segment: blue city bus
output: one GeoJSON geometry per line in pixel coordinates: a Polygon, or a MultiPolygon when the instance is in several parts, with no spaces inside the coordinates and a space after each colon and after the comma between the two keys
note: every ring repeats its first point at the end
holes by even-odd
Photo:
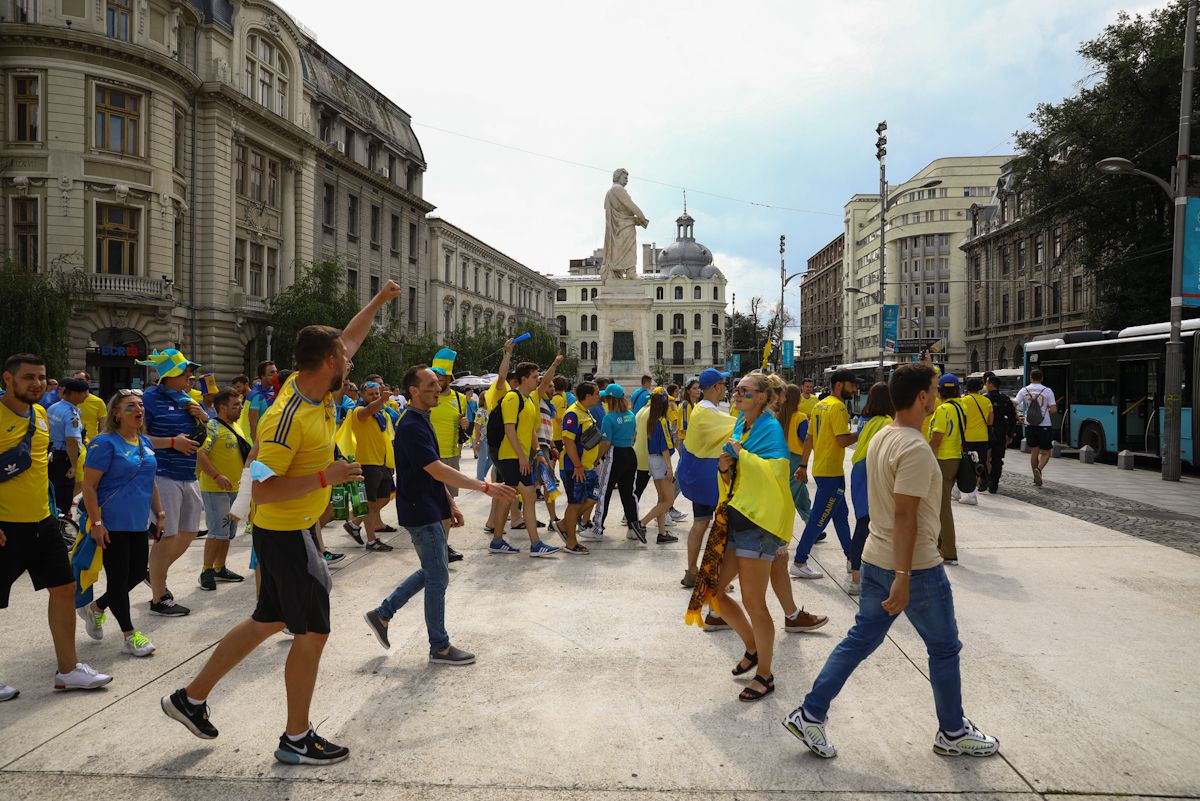
{"type": "MultiPolygon", "coordinates": [[[[1058,441],[1069,447],[1091,446],[1099,454],[1115,454],[1125,449],[1139,455],[1160,457],[1164,411],[1165,348],[1169,335],[1169,323],[1159,323],[1109,331],[1081,331],[1041,336],[1025,345],[1025,382],[1031,368],[1040,367],[1044,383],[1056,394],[1057,410],[1050,418],[1058,441]]],[[[1184,462],[1196,466],[1196,443],[1200,441],[1199,418],[1193,412],[1200,403],[1200,390],[1195,379],[1200,373],[1200,349],[1195,345],[1200,333],[1200,318],[1183,321],[1184,374],[1183,378],[1181,456],[1184,462]]]]}
{"type": "MultiPolygon", "coordinates": [[[[823,378],[822,389],[828,391],[831,387],[831,378],[833,373],[838,370],[850,370],[857,378],[857,395],[846,404],[851,414],[858,414],[865,405],[870,389],[876,381],[879,365],[879,359],[874,360],[837,365],[823,369],[823,378]]],[[[890,357],[883,362],[883,381],[888,381],[897,364],[894,357],[890,357]]]]}

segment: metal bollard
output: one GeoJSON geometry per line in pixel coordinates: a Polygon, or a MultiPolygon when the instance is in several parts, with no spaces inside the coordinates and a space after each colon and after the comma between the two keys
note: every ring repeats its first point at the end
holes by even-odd
{"type": "Polygon", "coordinates": [[[1061,442],[1057,441],[1053,441],[1051,451],[1052,449],[1052,458],[1057,458],[1061,457],[1062,453],[1063,446],[1061,442]]]}
{"type": "Polygon", "coordinates": [[[1094,464],[1096,459],[1096,451],[1089,445],[1085,445],[1079,449],[1079,461],[1083,464],[1094,464]]]}
{"type": "Polygon", "coordinates": [[[1117,463],[1118,469],[1127,470],[1133,470],[1135,467],[1135,456],[1130,450],[1126,449],[1119,452],[1117,458],[1117,463]]]}

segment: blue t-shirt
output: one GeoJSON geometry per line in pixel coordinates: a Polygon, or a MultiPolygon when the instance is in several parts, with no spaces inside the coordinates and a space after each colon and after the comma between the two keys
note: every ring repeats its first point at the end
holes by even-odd
{"type": "Polygon", "coordinates": [[[589,410],[593,418],[598,425],[602,424],[606,417],[606,410],[603,402],[602,402],[595,405],[589,410]]]}
{"type": "Polygon", "coordinates": [[[40,405],[47,409],[60,400],[57,389],[45,393],[39,401],[40,405]]]}
{"type": "MultiPolygon", "coordinates": [[[[191,434],[197,426],[197,420],[186,410],[192,399],[182,392],[172,392],[158,384],[145,391],[143,396],[146,432],[151,437],[172,437],[191,434]]],[[[177,481],[196,481],[196,456],[184,454],[174,448],[156,448],[157,474],[177,481]]]]}
{"type": "Polygon", "coordinates": [[[650,391],[640,386],[633,394],[631,400],[632,407],[631,410],[635,415],[648,403],[650,395],[650,391]]]}
{"type": "Polygon", "coordinates": [[[85,467],[103,471],[97,490],[101,517],[108,531],[142,532],[147,529],[150,519],[156,469],[156,455],[148,437],[140,435],[138,445],[131,444],[118,434],[109,432],[93,438],[88,445],[85,467]]]}
{"type": "Polygon", "coordinates": [[[82,443],[82,427],[78,407],[68,401],[60,400],[47,409],[47,413],[50,441],[50,449],[55,450],[66,450],[66,439],[75,439],[82,443]]]}
{"type": "Polygon", "coordinates": [[[632,447],[636,433],[636,422],[635,415],[629,411],[605,414],[601,424],[602,438],[611,443],[613,447],[632,447]]]}
{"type": "Polygon", "coordinates": [[[657,424],[651,427],[647,443],[647,450],[649,454],[661,454],[665,452],[673,453],[674,451],[669,442],[668,437],[664,429],[665,420],[660,420],[657,424]]]}
{"type": "Polygon", "coordinates": [[[431,476],[424,468],[430,464],[440,460],[440,451],[428,412],[408,407],[396,427],[394,449],[397,476],[396,505],[398,521],[401,526],[418,526],[434,524],[450,518],[450,507],[445,485],[431,476]]]}
{"type": "Polygon", "coordinates": [[[249,396],[249,403],[252,410],[257,411],[260,415],[264,414],[274,400],[274,396],[273,389],[265,388],[261,385],[257,385],[251,389],[249,396]]]}

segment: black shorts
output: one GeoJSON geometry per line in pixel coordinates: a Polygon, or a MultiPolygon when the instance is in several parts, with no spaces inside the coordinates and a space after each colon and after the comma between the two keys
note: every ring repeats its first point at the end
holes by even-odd
{"type": "Polygon", "coordinates": [[[503,459],[495,462],[496,471],[502,483],[511,487],[516,487],[520,485],[533,486],[535,482],[535,477],[532,462],[529,474],[522,474],[520,470],[520,463],[518,459],[503,459]]]}
{"type": "Polygon", "coordinates": [[[364,465],[362,467],[366,496],[368,501],[388,500],[393,489],[392,472],[389,468],[381,465],[364,465]]]}
{"type": "Polygon", "coordinates": [[[51,516],[39,522],[31,523],[14,523],[0,521],[0,527],[7,539],[7,544],[0,548],[0,609],[7,608],[12,584],[24,573],[28,572],[35,590],[40,590],[74,583],[74,576],[70,563],[68,553],[57,523],[51,516]]]}
{"type": "Polygon", "coordinates": [[[1031,448],[1052,449],[1052,434],[1050,426],[1041,426],[1025,425],[1025,436],[1031,448]]]}
{"type": "Polygon", "coordinates": [[[265,529],[255,526],[253,530],[253,544],[258,563],[257,568],[261,583],[257,605],[251,617],[256,621],[267,623],[283,622],[290,632],[297,635],[311,633],[328,634],[330,630],[330,610],[329,591],[331,580],[325,560],[318,546],[314,529],[282,531],[265,529]]]}

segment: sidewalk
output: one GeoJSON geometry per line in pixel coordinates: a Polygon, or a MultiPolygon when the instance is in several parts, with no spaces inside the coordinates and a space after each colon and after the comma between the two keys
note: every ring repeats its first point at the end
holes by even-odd
{"type": "MultiPolygon", "coordinates": [[[[1002,741],[1001,757],[984,760],[938,758],[930,749],[935,723],[922,643],[905,619],[852,679],[831,710],[829,735],[842,754],[831,762],[816,759],[781,727],[852,620],[856,601],[845,594],[844,562],[833,534],[813,551],[827,579],[792,583],[798,603],[832,618],[825,630],[805,635],[777,634],[777,693],[754,705],[735,700],[741,684],[728,674],[743,649],[733,632],[708,633],[684,626],[684,543],[662,548],[627,541],[611,516],[609,536],[589,557],[495,558],[485,552],[486,498],[465,492],[461,501],[469,525],[451,534],[466,559],[453,567],[446,622],[455,643],[479,654],[479,664],[461,669],[429,666],[420,598],[395,617],[391,652],[381,650],[360,618],[417,564],[406,534],[391,535],[393,554],[365,553],[332,525],[324,531],[330,547],[351,554],[335,572],[333,626],[316,693],[313,721],[324,735],[353,749],[350,761],[324,769],[288,768],[270,756],[283,725],[282,674],[287,638],[270,640],[231,674],[210,700],[220,739],[202,742],[162,715],[157,701],[193,676],[223,632],[253,608],[253,581],[204,594],[195,584],[202,548],[193,547],[172,572],[171,588],[195,612],[184,620],[148,617],[144,588],[135,591],[135,621],[160,648],[152,659],[120,657],[118,633],[95,643],[78,630],[81,658],[117,676],[107,690],[59,695],[50,690],[52,664],[44,601],[23,578],[14,588],[11,608],[0,612],[0,677],[23,693],[0,707],[0,781],[5,799],[84,798],[192,799],[397,800],[700,799],[1034,797],[1055,793],[1200,797],[1200,761],[1195,758],[1194,731],[1200,716],[1200,557],[1002,496],[984,496],[978,507],[955,506],[962,564],[951,572],[962,642],[966,714],[1002,741]]],[[[1054,461],[1047,479],[1066,480],[1073,469],[1099,471],[1109,492],[1135,492],[1140,475],[1054,461]]],[[[248,538],[235,541],[230,565],[240,572],[248,557],[248,538]]],[[[518,531],[509,541],[528,546],[518,531]]]]}

